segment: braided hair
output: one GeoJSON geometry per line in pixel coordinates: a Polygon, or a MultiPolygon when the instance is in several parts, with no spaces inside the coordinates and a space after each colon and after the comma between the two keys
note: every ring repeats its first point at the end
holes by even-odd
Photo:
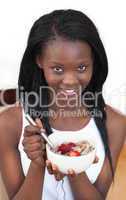
{"type": "MultiPolygon", "coordinates": [[[[114,173],[113,171],[111,151],[110,152],[108,136],[106,125],[106,119],[105,104],[102,92],[103,85],[106,79],[108,72],[108,63],[107,58],[104,47],[101,40],[97,29],[93,22],[83,13],[79,11],[69,9],[67,10],[56,10],[39,18],[33,25],[30,32],[26,49],[21,63],[18,83],[19,95],[19,99],[24,98],[25,94],[22,98],[20,88],[23,87],[25,92],[29,92],[34,91],[39,95],[39,90],[40,86],[48,86],[48,85],[45,79],[43,71],[37,66],[35,59],[37,55],[41,54],[44,49],[46,43],[51,40],[56,40],[57,36],[64,38],[71,41],[83,41],[88,43],[92,49],[94,57],[93,74],[90,82],[86,89],[82,92],[82,96],[87,90],[93,93],[93,94],[100,93],[97,104],[96,106],[94,100],[89,101],[86,103],[92,103],[93,106],[88,109],[91,111],[95,110],[100,112],[101,110],[102,116],[94,116],[95,123],[100,132],[101,137],[104,145],[106,155],[108,157],[112,173],[112,177],[114,173]]],[[[42,115],[42,119],[44,127],[48,135],[52,133],[52,130],[50,125],[48,116],[42,115]]],[[[41,101],[47,105],[49,98],[48,90],[44,90],[41,101]]],[[[43,112],[48,111],[48,107],[40,107],[40,101],[38,104],[34,106],[34,110],[43,112]]],[[[29,101],[31,104],[35,101],[31,95],[29,101]]],[[[30,107],[28,104],[28,111],[30,114],[30,107]]]]}

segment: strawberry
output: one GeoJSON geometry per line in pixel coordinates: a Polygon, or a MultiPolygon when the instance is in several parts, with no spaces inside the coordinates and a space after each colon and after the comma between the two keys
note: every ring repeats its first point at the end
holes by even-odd
{"type": "Polygon", "coordinates": [[[73,143],[71,142],[66,144],[62,144],[58,147],[58,151],[59,151],[63,154],[64,154],[72,150],[72,146],[73,147],[77,146],[73,143]]]}
{"type": "Polygon", "coordinates": [[[68,152],[66,150],[66,144],[61,144],[58,148],[57,152],[58,151],[60,151],[63,155],[64,152],[68,152]]]}
{"type": "Polygon", "coordinates": [[[68,145],[72,147],[75,147],[77,145],[75,143],[71,142],[66,145],[68,145]]]}
{"type": "Polygon", "coordinates": [[[69,156],[80,156],[81,155],[80,152],[76,151],[71,151],[66,154],[69,156]]]}

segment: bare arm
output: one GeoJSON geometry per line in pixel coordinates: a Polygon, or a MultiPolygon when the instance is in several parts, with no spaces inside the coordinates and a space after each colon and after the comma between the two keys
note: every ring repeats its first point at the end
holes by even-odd
{"type": "Polygon", "coordinates": [[[2,155],[3,159],[1,157],[1,166],[0,164],[2,176],[8,193],[9,199],[18,200],[22,200],[33,199],[40,200],[42,195],[43,182],[44,176],[44,167],[39,166],[32,162],[31,163],[27,174],[25,178],[20,163],[20,158],[18,152],[14,151],[15,150],[10,150],[10,152],[7,152],[2,155]]]}
{"type": "Polygon", "coordinates": [[[22,185],[19,190],[16,194],[12,199],[15,200],[29,200],[27,199],[34,200],[41,200],[42,196],[42,191],[44,179],[44,175],[45,169],[44,167],[41,167],[37,165],[33,162],[31,162],[31,166],[30,164],[29,170],[25,179],[22,185]]]}
{"type": "Polygon", "coordinates": [[[95,184],[92,184],[89,180],[86,174],[84,173],[82,173],[72,178],[69,177],[69,181],[72,189],[75,200],[86,200],[90,199],[97,200],[101,200],[105,199],[106,195],[112,181],[112,178],[110,169],[107,157],[106,159],[103,166],[102,170],[95,184]]]}
{"type": "Polygon", "coordinates": [[[19,138],[21,130],[21,117],[18,116],[22,114],[19,108],[11,108],[0,116],[0,168],[3,180],[6,187],[9,198],[10,199],[17,200],[26,200],[30,199],[31,200],[35,200],[33,199],[39,200],[41,199],[44,174],[45,168],[41,166],[37,165],[33,162],[32,161],[27,174],[25,178],[21,165],[20,154],[18,150],[18,146],[19,138]],[[15,116],[14,118],[12,117],[15,116]]]}
{"type": "Polygon", "coordinates": [[[72,190],[74,197],[75,200],[92,200],[90,199],[97,200],[102,200],[104,199],[102,195],[100,193],[96,188],[94,185],[92,185],[87,176],[85,173],[82,173],[73,178],[69,178],[69,180],[72,190]]]}

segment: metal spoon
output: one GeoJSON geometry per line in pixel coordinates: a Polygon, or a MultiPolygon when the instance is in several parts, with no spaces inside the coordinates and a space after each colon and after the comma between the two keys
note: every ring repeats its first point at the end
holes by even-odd
{"type": "MultiPolygon", "coordinates": [[[[44,129],[41,128],[40,131],[42,132],[40,133],[45,140],[52,149],[56,148],[55,147],[54,145],[47,136],[44,129]]],[[[25,113],[25,118],[26,118],[28,122],[34,126],[38,126],[37,125],[35,122],[28,113],[26,115],[25,113]]]]}

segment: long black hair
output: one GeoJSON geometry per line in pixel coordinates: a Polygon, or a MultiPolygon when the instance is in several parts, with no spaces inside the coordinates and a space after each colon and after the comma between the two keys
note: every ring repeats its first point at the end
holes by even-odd
{"type": "MultiPolygon", "coordinates": [[[[44,49],[45,44],[50,40],[55,40],[57,36],[62,37],[71,41],[85,41],[91,46],[94,57],[93,74],[90,82],[85,91],[89,91],[93,93],[93,94],[100,93],[97,104],[96,106],[94,100],[90,103],[94,106],[88,109],[91,111],[95,110],[100,112],[101,110],[102,116],[94,116],[97,127],[99,130],[104,144],[105,152],[109,160],[112,171],[112,176],[113,174],[112,159],[110,150],[109,145],[108,135],[106,125],[106,119],[105,104],[102,93],[102,89],[108,73],[108,65],[106,53],[97,29],[93,22],[83,13],[79,11],[69,9],[67,10],[57,10],[45,15],[41,17],[34,23],[29,35],[28,42],[21,64],[18,83],[19,94],[19,98],[22,98],[24,102],[25,94],[23,97],[21,88],[23,88],[25,92],[29,92],[33,91],[39,94],[39,90],[40,86],[46,86],[48,85],[45,79],[43,71],[37,66],[35,58],[36,58],[36,55],[41,54],[44,49]]],[[[48,135],[52,133],[52,130],[49,121],[48,116],[43,115],[41,121],[42,119],[44,127],[46,130],[48,135]]],[[[43,112],[48,111],[48,107],[40,107],[40,102],[34,106],[34,110],[43,112]]],[[[42,102],[48,104],[48,100],[49,98],[48,94],[48,90],[44,90],[42,97],[42,102]]],[[[33,103],[33,99],[32,94],[29,98],[29,102],[33,103]]],[[[28,112],[32,115],[30,112],[30,106],[27,106],[28,112]]]]}

